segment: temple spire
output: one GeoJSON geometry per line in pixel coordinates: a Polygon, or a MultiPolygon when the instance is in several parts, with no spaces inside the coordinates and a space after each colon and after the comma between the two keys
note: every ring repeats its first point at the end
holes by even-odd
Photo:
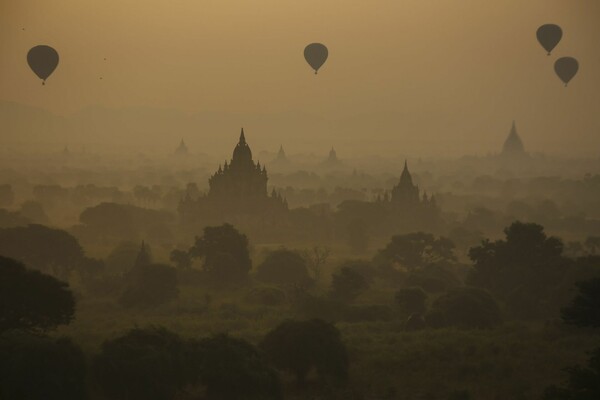
{"type": "Polygon", "coordinates": [[[245,140],[244,130],[242,126],[241,131],[239,142],[239,144],[246,144],[246,138],[245,140]]]}
{"type": "Polygon", "coordinates": [[[404,167],[401,176],[401,183],[404,179],[405,180],[410,183],[411,186],[412,184],[412,177],[408,169],[407,160],[405,159],[404,167]]]}
{"type": "Polygon", "coordinates": [[[502,154],[505,156],[521,156],[525,154],[525,151],[523,143],[517,132],[516,126],[516,122],[513,120],[510,132],[503,145],[502,154]]]}

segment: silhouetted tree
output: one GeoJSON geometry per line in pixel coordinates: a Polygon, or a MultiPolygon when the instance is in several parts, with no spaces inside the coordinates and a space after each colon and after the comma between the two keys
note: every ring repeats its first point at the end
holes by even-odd
{"type": "Polygon", "coordinates": [[[189,250],[192,257],[202,257],[204,270],[216,281],[221,282],[238,282],[247,278],[247,275],[251,268],[251,262],[248,249],[248,240],[246,235],[240,233],[230,224],[213,227],[205,227],[203,236],[196,238],[195,245],[189,250]]]}
{"type": "Polygon", "coordinates": [[[578,293],[569,305],[562,310],[562,317],[565,322],[569,324],[585,327],[600,327],[600,278],[597,278],[577,283],[578,293]]]}
{"type": "Polygon", "coordinates": [[[476,328],[480,329],[491,328],[501,323],[501,313],[498,305],[492,296],[487,292],[477,288],[465,287],[453,289],[436,299],[433,303],[430,312],[427,317],[428,322],[435,327],[453,326],[461,328],[471,329],[476,328]]]}
{"type": "Polygon", "coordinates": [[[261,348],[277,368],[292,372],[301,386],[305,385],[307,376],[311,369],[315,368],[321,379],[329,380],[333,383],[340,383],[346,380],[348,369],[348,359],[346,349],[341,339],[340,332],[331,324],[318,319],[304,321],[287,320],[268,333],[260,344],[261,348]]]}
{"type": "Polygon", "coordinates": [[[453,251],[454,245],[450,240],[442,237],[436,239],[433,235],[421,232],[393,236],[387,246],[379,252],[378,258],[388,263],[397,263],[410,270],[434,263],[443,263],[454,262],[456,258],[453,251]]]}
{"type": "Polygon", "coordinates": [[[302,255],[306,262],[308,268],[313,275],[313,279],[317,282],[321,279],[322,271],[323,267],[330,255],[331,251],[328,247],[315,246],[311,249],[303,250],[302,255]]]}
{"type": "Polygon", "coordinates": [[[113,236],[117,233],[121,236],[126,237],[130,237],[134,236],[134,218],[132,210],[133,206],[119,204],[115,203],[104,202],[96,206],[85,209],[80,215],[80,222],[89,228],[95,233],[103,237],[113,236]]]}
{"type": "Polygon", "coordinates": [[[403,312],[407,314],[412,314],[416,313],[420,314],[424,313],[426,309],[426,305],[427,295],[421,288],[417,287],[409,287],[407,288],[403,288],[398,291],[395,296],[396,303],[400,306],[403,312]]]}
{"type": "Polygon", "coordinates": [[[369,260],[356,259],[352,260],[343,261],[337,268],[338,271],[340,271],[344,268],[348,268],[356,272],[365,278],[367,283],[371,284],[377,275],[377,271],[369,260]]]}
{"type": "Polygon", "coordinates": [[[365,278],[358,272],[354,269],[348,267],[344,267],[338,272],[333,274],[332,278],[330,296],[339,300],[349,302],[354,300],[363,292],[368,289],[369,284],[365,278]]]}
{"type": "Polygon", "coordinates": [[[256,276],[260,281],[280,285],[287,285],[298,284],[303,285],[310,281],[305,259],[300,256],[297,252],[282,248],[268,253],[265,259],[257,268],[256,276]]]}
{"type": "Polygon", "coordinates": [[[56,339],[35,335],[10,333],[0,336],[0,399],[55,400],[82,400],[86,398],[85,378],[86,374],[86,364],[84,355],[80,348],[67,338],[56,339]]]}
{"type": "Polygon", "coordinates": [[[600,249],[600,236],[588,236],[585,241],[584,244],[589,253],[594,255],[598,253],[600,249]]]}
{"type": "Polygon", "coordinates": [[[108,398],[118,400],[171,400],[178,393],[188,385],[195,383],[198,379],[199,372],[198,361],[194,359],[194,355],[187,342],[183,340],[177,335],[163,328],[134,328],[123,336],[106,341],[102,344],[101,351],[93,360],[93,370],[95,379],[102,393],[108,398]]]}
{"type": "Polygon", "coordinates": [[[192,264],[192,259],[190,256],[189,252],[176,249],[170,253],[170,261],[174,263],[176,268],[182,270],[187,270],[191,268],[192,264]]]}
{"type": "Polygon", "coordinates": [[[563,387],[551,386],[545,390],[543,400],[595,400],[600,398],[600,348],[596,348],[590,355],[587,368],[579,366],[572,367],[565,369],[569,376],[568,380],[563,387]]]}
{"type": "MultiPolygon", "coordinates": [[[[119,244],[113,249],[106,259],[105,265],[107,273],[115,275],[125,275],[133,269],[140,251],[140,245],[133,242],[127,241],[119,244]]],[[[145,250],[151,259],[151,253],[149,245],[145,245],[145,250]]]]}
{"type": "Polygon", "coordinates": [[[239,399],[257,400],[268,399],[283,399],[279,380],[277,374],[261,357],[256,348],[246,341],[230,337],[224,334],[214,336],[199,340],[195,345],[196,359],[201,360],[201,380],[206,389],[206,396],[208,400],[239,399]]]}
{"type": "Polygon", "coordinates": [[[129,238],[149,235],[160,236],[169,233],[167,227],[174,217],[168,212],[138,207],[130,204],[123,204],[104,202],[100,204],[86,209],[80,214],[80,220],[86,230],[105,239],[113,237],[120,238],[129,238]]]}
{"type": "Polygon", "coordinates": [[[77,268],[84,258],[83,250],[76,239],[70,234],[62,230],[49,228],[41,225],[30,225],[26,227],[20,227],[0,229],[0,254],[23,262],[30,267],[64,278],[68,277],[69,273],[77,268]]]}
{"type": "Polygon", "coordinates": [[[53,277],[34,270],[27,270],[23,264],[8,258],[0,257],[0,332],[15,329],[19,329],[31,331],[45,331],[55,328],[59,325],[70,323],[74,319],[75,303],[73,295],[68,288],[68,284],[60,281],[53,277]]]}
{"type": "Polygon", "coordinates": [[[128,284],[118,301],[125,307],[153,307],[167,302],[177,298],[178,294],[176,270],[168,265],[160,264],[149,264],[136,267],[128,277],[128,284]]]}
{"type": "Polygon", "coordinates": [[[440,293],[455,287],[462,286],[462,282],[456,275],[451,267],[440,264],[431,264],[414,270],[409,273],[404,283],[408,286],[417,286],[429,293],[440,293]]]}
{"type": "Polygon", "coordinates": [[[506,239],[493,242],[486,240],[481,245],[470,250],[469,255],[474,263],[474,267],[470,273],[467,280],[469,284],[490,290],[493,294],[506,301],[509,308],[515,316],[531,318],[542,315],[547,315],[550,311],[547,306],[548,299],[553,295],[552,289],[563,279],[566,263],[566,259],[562,256],[563,246],[559,239],[552,237],[547,237],[542,226],[531,223],[522,223],[517,221],[505,230],[506,239]]]}

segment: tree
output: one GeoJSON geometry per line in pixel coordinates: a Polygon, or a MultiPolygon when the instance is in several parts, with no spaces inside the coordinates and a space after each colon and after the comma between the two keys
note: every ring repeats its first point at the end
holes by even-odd
{"type": "Polygon", "coordinates": [[[457,276],[452,269],[446,266],[438,264],[431,264],[417,269],[410,272],[406,278],[405,284],[408,286],[417,286],[429,293],[439,293],[444,292],[451,288],[462,286],[462,282],[457,276]]]}
{"type": "Polygon", "coordinates": [[[505,301],[515,316],[526,318],[548,315],[549,311],[547,304],[553,295],[553,290],[562,280],[568,264],[566,259],[562,256],[563,246],[560,240],[546,235],[542,226],[531,223],[524,223],[517,221],[504,230],[506,239],[493,242],[486,240],[479,246],[472,248],[468,254],[475,264],[466,281],[471,285],[486,289],[505,301]]]}
{"type": "Polygon", "coordinates": [[[572,367],[565,369],[569,376],[568,380],[563,387],[551,386],[545,390],[543,400],[596,400],[600,398],[600,348],[596,348],[590,355],[587,368],[579,366],[572,367]]]}
{"type": "Polygon", "coordinates": [[[278,285],[294,285],[292,284],[304,285],[310,281],[305,259],[301,257],[298,253],[284,248],[281,248],[277,250],[269,252],[266,258],[257,268],[256,277],[261,281],[278,285]]]}
{"type": "Polygon", "coordinates": [[[206,389],[207,400],[235,399],[259,400],[266,399],[282,399],[281,387],[277,374],[262,358],[256,348],[246,341],[230,337],[224,334],[214,336],[196,341],[195,348],[196,359],[201,360],[201,380],[206,389]]]}
{"type": "Polygon", "coordinates": [[[172,220],[172,215],[168,212],[138,207],[130,204],[123,204],[108,202],[104,202],[93,207],[85,209],[80,215],[80,221],[87,231],[103,238],[117,237],[118,238],[130,238],[138,236],[146,236],[153,232],[156,236],[160,236],[166,232],[168,225],[172,220]]]}
{"type": "Polygon", "coordinates": [[[86,364],[84,354],[80,348],[67,338],[55,339],[37,335],[11,333],[0,336],[0,399],[54,400],[80,400],[86,398],[86,364]]]}
{"type": "MultiPolygon", "coordinates": [[[[125,275],[133,269],[140,252],[140,245],[130,241],[129,241],[119,243],[111,252],[106,259],[106,269],[109,274],[114,275],[125,275]]],[[[148,258],[151,259],[151,251],[149,245],[144,246],[145,251],[148,255],[148,258]]]]}
{"type": "Polygon", "coordinates": [[[412,314],[422,314],[426,311],[426,306],[427,294],[419,287],[410,287],[406,288],[403,288],[398,291],[395,296],[396,303],[399,305],[403,312],[409,315],[412,314]]]}
{"type": "Polygon", "coordinates": [[[588,236],[585,241],[584,244],[590,254],[595,255],[600,249],[600,236],[588,236]]]}
{"type": "Polygon", "coordinates": [[[358,259],[348,260],[342,262],[337,268],[338,271],[340,271],[344,268],[348,268],[353,270],[359,274],[364,277],[367,283],[371,284],[375,278],[377,274],[377,272],[370,261],[366,260],[358,259]]]}
{"type": "Polygon", "coordinates": [[[176,270],[168,265],[160,264],[139,265],[130,275],[128,285],[118,301],[125,307],[153,307],[170,301],[177,298],[178,294],[176,270]]]}
{"type": "Polygon", "coordinates": [[[202,237],[196,237],[195,245],[190,249],[189,253],[193,258],[198,257],[203,258],[203,268],[216,282],[238,282],[246,279],[252,265],[249,254],[247,237],[239,232],[231,224],[225,224],[220,226],[204,228],[204,233],[202,237]]]}
{"type": "Polygon", "coordinates": [[[299,385],[305,386],[307,376],[311,369],[315,368],[319,377],[332,383],[342,383],[347,379],[348,367],[348,359],[346,349],[341,339],[340,332],[331,324],[318,319],[303,321],[288,320],[283,322],[267,334],[260,345],[267,357],[277,368],[292,372],[296,377],[299,385]]]}
{"type": "Polygon", "coordinates": [[[436,239],[433,235],[421,232],[393,236],[387,246],[379,252],[378,257],[382,260],[388,263],[397,263],[406,269],[411,270],[431,264],[444,262],[445,263],[457,261],[454,252],[454,244],[448,239],[441,237],[436,239]]]}
{"type": "Polygon", "coordinates": [[[365,278],[360,273],[353,269],[348,267],[343,267],[340,271],[332,275],[331,289],[330,294],[333,298],[343,301],[350,302],[354,300],[363,292],[368,289],[369,284],[365,278]]]}
{"type": "Polygon", "coordinates": [[[469,287],[464,287],[451,290],[434,301],[430,313],[427,317],[428,321],[437,327],[453,326],[461,328],[472,329],[480,329],[491,328],[497,325],[501,322],[501,314],[497,303],[489,293],[481,289],[469,287]]]}
{"type": "Polygon", "coordinates": [[[182,270],[189,270],[192,265],[192,259],[190,256],[189,252],[176,249],[170,253],[170,261],[174,263],[177,269],[182,270]]]}
{"type": "Polygon", "coordinates": [[[572,300],[571,304],[566,307],[562,310],[562,318],[566,323],[583,327],[600,327],[600,278],[596,278],[590,280],[584,281],[577,284],[578,292],[577,296],[572,300]]]}
{"type": "Polygon", "coordinates": [[[194,358],[188,343],[175,334],[163,328],[154,328],[134,328],[121,337],[105,341],[101,347],[101,352],[94,357],[92,365],[95,379],[102,393],[108,398],[119,400],[171,400],[188,385],[195,383],[198,379],[198,361],[194,358]]]}
{"type": "Polygon", "coordinates": [[[20,261],[31,267],[66,279],[71,271],[75,270],[84,258],[84,253],[76,238],[65,231],[46,227],[41,225],[30,225],[25,227],[20,227],[0,229],[0,254],[20,261]]]}
{"type": "Polygon", "coordinates": [[[60,325],[69,323],[74,319],[75,301],[67,283],[62,282],[51,276],[43,274],[38,271],[26,269],[24,265],[12,259],[0,257],[0,333],[9,330],[18,329],[37,332],[43,332],[55,328],[60,325]]]}
{"type": "Polygon", "coordinates": [[[315,246],[311,249],[303,250],[302,255],[306,262],[308,268],[312,274],[314,280],[318,282],[320,280],[322,273],[322,268],[327,261],[330,255],[331,251],[328,247],[315,246]]]}

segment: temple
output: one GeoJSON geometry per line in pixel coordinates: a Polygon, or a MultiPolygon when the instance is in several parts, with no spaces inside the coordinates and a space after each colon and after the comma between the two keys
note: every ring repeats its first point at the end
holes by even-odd
{"type": "Polygon", "coordinates": [[[521,157],[526,155],[523,143],[517,132],[515,121],[513,121],[511,129],[509,134],[504,143],[501,155],[505,157],[521,157]]]}
{"type": "Polygon", "coordinates": [[[188,154],[188,149],[183,139],[181,139],[181,141],[179,145],[175,151],[175,155],[180,156],[184,156],[188,154]]]}
{"type": "Polygon", "coordinates": [[[393,187],[391,194],[391,201],[395,203],[413,204],[417,204],[419,201],[419,189],[417,185],[413,184],[412,177],[408,169],[407,162],[405,159],[404,167],[400,179],[399,183],[393,187]]]}
{"type": "Polygon", "coordinates": [[[399,206],[406,210],[412,210],[425,207],[430,208],[435,208],[436,204],[434,195],[428,197],[426,192],[421,197],[418,185],[414,184],[411,173],[409,171],[407,162],[405,159],[404,167],[398,184],[391,189],[391,197],[387,195],[385,200],[390,202],[393,205],[399,206]]]}
{"type": "Polygon", "coordinates": [[[280,145],[280,148],[278,152],[276,157],[271,161],[270,165],[277,165],[282,166],[287,165],[291,162],[290,161],[287,157],[282,145],[280,145]]]}
{"type": "Polygon", "coordinates": [[[337,154],[334,148],[332,147],[327,157],[322,164],[323,166],[328,167],[332,167],[339,166],[342,162],[338,159],[337,154]]]}
{"type": "Polygon", "coordinates": [[[243,129],[242,129],[239,141],[234,150],[232,159],[229,164],[226,160],[222,168],[220,164],[218,170],[209,178],[209,188],[208,197],[220,201],[241,200],[245,202],[263,199],[267,197],[267,182],[268,178],[265,166],[261,167],[260,162],[254,163],[251,150],[246,141],[243,129]]]}
{"type": "Polygon", "coordinates": [[[260,162],[254,162],[251,149],[246,141],[245,134],[242,128],[239,140],[233,151],[232,157],[229,162],[225,161],[209,179],[209,188],[208,193],[195,199],[191,195],[187,195],[180,204],[179,209],[180,215],[185,219],[206,222],[233,222],[241,217],[254,219],[262,218],[267,214],[271,214],[287,210],[287,202],[279,193],[274,190],[269,194],[267,190],[268,175],[265,166],[261,166],[260,162]]]}

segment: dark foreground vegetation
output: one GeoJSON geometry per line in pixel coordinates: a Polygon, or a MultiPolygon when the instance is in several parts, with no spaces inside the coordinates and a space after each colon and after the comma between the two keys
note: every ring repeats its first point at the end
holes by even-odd
{"type": "Polygon", "coordinates": [[[155,262],[150,245],[123,242],[104,260],[88,258],[76,239],[66,232],[37,225],[5,229],[0,232],[0,248],[6,257],[0,257],[0,399],[113,399],[117,400],[236,399],[600,399],[600,257],[592,252],[576,257],[566,256],[560,239],[547,235],[539,224],[515,222],[505,229],[503,239],[485,240],[469,250],[470,263],[459,261],[452,240],[424,233],[396,235],[371,258],[342,258],[330,249],[318,246],[308,250],[274,247],[255,255],[248,237],[231,225],[208,227],[190,245],[171,251],[169,263],[155,262]]]}

